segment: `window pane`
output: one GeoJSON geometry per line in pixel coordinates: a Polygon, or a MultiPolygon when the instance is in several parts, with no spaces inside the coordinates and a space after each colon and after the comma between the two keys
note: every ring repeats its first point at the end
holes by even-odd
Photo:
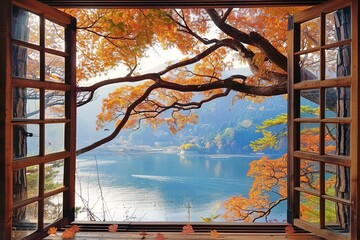
{"type": "Polygon", "coordinates": [[[336,42],[342,40],[350,39],[351,37],[351,8],[349,7],[345,7],[347,8],[342,9],[326,14],[326,29],[325,40],[326,44],[328,44],[336,42]]]}
{"type": "Polygon", "coordinates": [[[31,166],[21,169],[13,171],[13,199],[14,203],[22,201],[33,197],[37,197],[39,193],[39,170],[38,165],[34,165],[36,166],[31,166]]]}
{"type": "Polygon", "coordinates": [[[40,94],[39,89],[33,88],[28,88],[14,87],[13,90],[13,118],[16,119],[39,119],[40,101],[40,94]]]}
{"type": "Polygon", "coordinates": [[[34,44],[39,45],[39,24],[40,20],[39,16],[20,8],[13,6],[12,19],[12,38],[26,42],[28,42],[34,44]]]}
{"type": "Polygon", "coordinates": [[[320,96],[319,92],[321,92],[317,89],[314,89],[310,90],[301,90],[300,93],[300,117],[303,118],[319,118],[320,107],[319,106],[320,96]]]}
{"type": "Polygon", "coordinates": [[[342,77],[351,75],[351,56],[350,45],[344,45],[346,46],[342,46],[325,50],[325,62],[326,60],[325,69],[325,78],[328,79],[342,77]]]}
{"type": "Polygon", "coordinates": [[[346,117],[350,117],[350,88],[348,87],[340,87],[336,88],[326,88],[325,91],[325,106],[326,108],[325,113],[325,117],[327,118],[346,117]]]}
{"type": "Polygon", "coordinates": [[[303,151],[314,152],[318,153],[319,151],[319,124],[313,123],[301,123],[300,126],[300,150],[303,151]]]}
{"type": "Polygon", "coordinates": [[[300,25],[300,33],[301,43],[300,50],[304,50],[316,47],[318,47],[320,42],[320,18],[315,18],[315,19],[305,22],[300,25]]]}
{"type": "Polygon", "coordinates": [[[62,217],[63,209],[63,193],[59,193],[59,194],[46,198],[45,197],[44,204],[44,226],[46,226],[54,222],[62,217]]]}
{"type": "Polygon", "coordinates": [[[48,20],[45,20],[45,47],[61,51],[65,51],[65,31],[64,27],[61,26],[48,20]]]}
{"type": "Polygon", "coordinates": [[[330,155],[339,155],[350,156],[350,125],[348,124],[325,124],[325,153],[330,155]]]}
{"type": "Polygon", "coordinates": [[[40,55],[39,51],[29,48],[21,46],[16,45],[12,45],[12,75],[15,77],[31,79],[38,80],[40,79],[40,55]]]}
{"type": "Polygon", "coordinates": [[[306,54],[300,55],[300,60],[299,64],[300,70],[300,81],[313,80],[319,80],[320,78],[320,53],[318,52],[313,52],[306,54]]]}
{"type": "Polygon", "coordinates": [[[62,83],[65,82],[65,58],[60,56],[55,55],[46,53],[45,56],[45,80],[47,81],[58,82],[62,83]]]}
{"type": "Polygon", "coordinates": [[[319,186],[320,182],[320,166],[319,162],[310,161],[310,160],[301,159],[300,162],[300,187],[305,188],[309,190],[314,190],[318,191],[320,190],[319,186]]]}
{"type": "Polygon", "coordinates": [[[320,219],[319,210],[319,198],[315,196],[301,192],[300,195],[300,219],[311,223],[319,223],[320,219]]]}
{"type": "Polygon", "coordinates": [[[39,125],[35,124],[28,124],[26,125],[14,125],[13,128],[13,158],[16,159],[33,156],[39,155],[39,125]]]}
{"type": "Polygon", "coordinates": [[[36,231],[38,227],[38,203],[36,202],[31,204],[30,204],[20,208],[14,210],[12,216],[13,236],[12,240],[17,239],[15,240],[22,239],[25,237],[36,231]]]}
{"type": "Polygon", "coordinates": [[[65,93],[66,92],[62,91],[45,90],[45,118],[65,118],[65,93]]]}
{"type": "Polygon", "coordinates": [[[341,233],[348,233],[350,230],[350,207],[347,205],[330,201],[329,200],[325,200],[325,225],[328,229],[341,233]]]}
{"type": "Polygon", "coordinates": [[[349,200],[350,198],[350,168],[342,166],[339,166],[331,164],[326,164],[325,167],[325,193],[328,195],[345,199],[349,200]]]}
{"type": "Polygon", "coordinates": [[[64,138],[65,132],[65,124],[48,124],[46,125],[45,126],[45,152],[46,154],[56,152],[63,151],[65,148],[65,141],[64,143],[65,136],[64,138]]]}
{"type": "Polygon", "coordinates": [[[59,160],[48,163],[45,164],[45,182],[44,184],[45,188],[45,192],[47,192],[64,186],[63,182],[64,180],[64,160],[59,160]]]}

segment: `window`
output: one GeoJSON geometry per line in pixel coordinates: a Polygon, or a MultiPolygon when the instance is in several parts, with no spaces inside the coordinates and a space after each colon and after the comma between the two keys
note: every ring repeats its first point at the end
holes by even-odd
{"type": "Polygon", "coordinates": [[[327,237],[334,236],[349,238],[350,234],[357,231],[352,228],[357,226],[352,223],[357,218],[352,218],[354,211],[351,201],[355,201],[356,193],[351,190],[357,187],[352,185],[351,176],[355,173],[351,169],[357,166],[357,153],[352,142],[357,141],[356,122],[358,118],[354,98],[358,94],[356,90],[357,74],[352,66],[356,65],[353,55],[357,48],[354,44],[354,13],[352,5],[344,3],[340,5],[318,9],[317,14],[306,15],[306,11],[294,16],[294,24],[291,54],[293,58],[289,69],[293,72],[291,79],[291,102],[293,106],[290,118],[293,123],[291,127],[289,162],[293,176],[290,195],[293,195],[289,204],[296,225],[327,237]]]}
{"type": "Polygon", "coordinates": [[[10,44],[5,53],[11,60],[11,68],[4,82],[9,94],[5,101],[7,118],[4,126],[7,137],[5,143],[5,161],[8,168],[1,174],[12,181],[5,188],[7,192],[1,192],[2,199],[8,195],[5,210],[5,218],[12,219],[11,223],[2,221],[2,229],[10,230],[12,239],[34,238],[43,236],[44,229],[52,225],[63,224],[69,221],[74,217],[70,210],[73,206],[72,194],[74,181],[75,145],[75,139],[74,135],[75,125],[74,56],[74,47],[72,43],[74,36],[74,21],[71,17],[40,4],[26,6],[14,0],[9,7],[10,13],[6,14],[11,23],[11,33],[7,38],[10,44]],[[54,180],[54,172],[60,177],[54,180]]]}

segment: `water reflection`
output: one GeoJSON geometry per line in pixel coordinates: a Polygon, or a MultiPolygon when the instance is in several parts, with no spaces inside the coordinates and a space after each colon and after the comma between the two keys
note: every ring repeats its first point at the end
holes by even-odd
{"type": "MultiPolygon", "coordinates": [[[[118,153],[104,152],[97,155],[95,160],[93,152],[82,156],[77,161],[77,190],[78,196],[76,206],[83,205],[84,200],[88,203],[90,208],[94,210],[101,219],[95,220],[112,220],[151,221],[187,221],[187,204],[191,204],[191,221],[202,221],[201,217],[207,217],[221,213],[219,207],[223,201],[234,195],[247,195],[253,180],[246,175],[251,161],[260,157],[257,156],[224,156],[219,158],[212,156],[204,156],[198,155],[182,157],[176,154],[162,154],[158,153],[150,154],[130,154],[118,155],[118,153]],[[101,183],[102,194],[106,203],[102,204],[101,193],[98,183],[98,177],[101,183]]],[[[78,213],[78,220],[88,220],[88,215],[84,209],[78,213]]],[[[285,209],[274,210],[274,214],[285,214],[285,209]]],[[[219,218],[215,221],[225,221],[219,218]]]]}

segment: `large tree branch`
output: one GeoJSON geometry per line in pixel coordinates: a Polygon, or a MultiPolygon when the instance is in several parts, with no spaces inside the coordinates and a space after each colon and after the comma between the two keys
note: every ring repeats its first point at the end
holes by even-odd
{"type": "Polygon", "coordinates": [[[231,39],[225,39],[213,45],[205,50],[201,53],[192,58],[170,65],[163,70],[157,73],[151,73],[135,76],[129,76],[117,78],[101,81],[93,85],[85,87],[78,87],[76,92],[92,92],[96,90],[101,87],[108,85],[118,83],[133,82],[138,82],[146,80],[153,80],[158,79],[158,77],[167,73],[177,68],[186,66],[197,62],[206,57],[216,50],[221,47],[226,46],[230,47],[238,44],[231,39]]]}
{"type": "Polygon", "coordinates": [[[218,13],[215,9],[207,9],[206,11],[217,27],[229,36],[238,41],[250,45],[255,46],[261,49],[265,54],[269,60],[270,60],[283,70],[287,72],[287,57],[280,52],[266,39],[259,34],[255,32],[251,32],[249,35],[233,27],[222,20],[218,13]]]}
{"type": "Polygon", "coordinates": [[[96,142],[95,142],[88,146],[80,149],[76,151],[76,156],[94,149],[97,147],[102,145],[114,139],[125,125],[129,119],[134,108],[148,97],[153,90],[159,87],[157,83],[156,83],[152,85],[145,91],[145,93],[133,102],[128,108],[124,116],[113,132],[108,136],[96,142]]]}

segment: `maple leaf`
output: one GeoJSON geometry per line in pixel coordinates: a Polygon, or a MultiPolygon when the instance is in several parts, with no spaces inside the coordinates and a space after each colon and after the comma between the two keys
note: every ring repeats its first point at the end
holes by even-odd
{"type": "Polygon", "coordinates": [[[219,238],[222,236],[216,231],[218,230],[211,230],[210,235],[212,238],[219,238]]]}
{"type": "Polygon", "coordinates": [[[72,225],[70,229],[72,231],[75,233],[80,231],[79,227],[76,225],[72,225]]]}
{"type": "Polygon", "coordinates": [[[67,229],[63,232],[62,237],[62,238],[67,239],[74,238],[75,234],[75,232],[70,229],[67,229]]]}
{"type": "Polygon", "coordinates": [[[57,234],[57,228],[56,227],[52,227],[48,229],[47,234],[52,235],[53,234],[57,234]]]}
{"type": "Polygon", "coordinates": [[[289,225],[285,227],[285,231],[287,235],[290,234],[296,233],[295,232],[295,231],[292,225],[289,225]]]}
{"type": "Polygon", "coordinates": [[[185,234],[190,234],[194,233],[193,227],[189,224],[188,224],[184,226],[183,225],[182,233],[185,234]]]}
{"type": "Polygon", "coordinates": [[[159,233],[156,234],[158,235],[156,235],[154,240],[165,240],[165,236],[163,234],[159,233]]]}
{"type": "Polygon", "coordinates": [[[113,224],[109,226],[108,229],[109,232],[117,232],[118,226],[117,224],[113,224]]]}

